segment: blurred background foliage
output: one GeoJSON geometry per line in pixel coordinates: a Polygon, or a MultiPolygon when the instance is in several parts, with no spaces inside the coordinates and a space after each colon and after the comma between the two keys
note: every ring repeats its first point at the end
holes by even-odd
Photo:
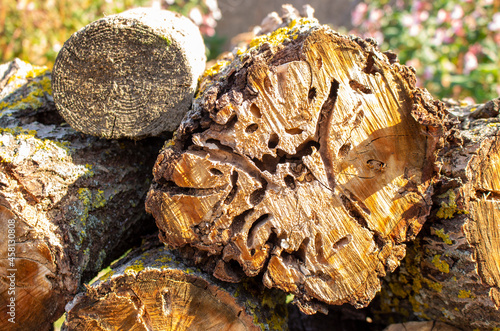
{"type": "Polygon", "coordinates": [[[75,32],[86,25],[106,15],[111,15],[134,7],[151,6],[175,11],[191,18],[200,28],[204,36],[207,47],[208,56],[212,58],[220,52],[223,41],[215,35],[216,20],[220,19],[220,11],[217,4],[217,0],[81,0],[77,1],[65,0],[0,0],[0,57],[1,63],[9,61],[16,57],[34,64],[52,67],[58,52],[66,40],[75,32]]]}
{"type": "MultiPolygon", "coordinates": [[[[391,49],[398,54],[401,63],[413,66],[416,70],[420,86],[426,87],[437,98],[451,98],[476,102],[482,102],[500,96],[500,0],[426,0],[422,1],[396,0],[353,0],[359,2],[352,13],[352,27],[339,27],[339,31],[348,32],[376,39],[383,51],[391,49]]],[[[133,7],[150,6],[176,11],[191,18],[199,27],[205,39],[209,59],[213,59],[223,51],[222,47],[226,40],[215,33],[215,28],[221,16],[217,0],[82,0],[78,1],[62,0],[0,0],[0,59],[2,63],[17,57],[34,64],[52,66],[60,47],[74,32],[98,18],[120,12],[133,7]]]]}
{"type": "Polygon", "coordinates": [[[401,63],[413,66],[417,72],[419,84],[425,87],[437,98],[451,98],[475,102],[482,102],[499,97],[500,90],[500,0],[427,0],[421,1],[395,0],[373,0],[359,3],[352,13],[352,23],[354,27],[351,33],[376,39],[382,50],[392,49],[397,53],[401,63]]]}

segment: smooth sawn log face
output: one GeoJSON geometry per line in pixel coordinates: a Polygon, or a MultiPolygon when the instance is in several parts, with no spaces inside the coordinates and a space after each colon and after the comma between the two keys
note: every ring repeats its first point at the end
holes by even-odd
{"type": "Polygon", "coordinates": [[[64,45],[59,53],[54,66],[53,75],[54,100],[58,109],[68,124],[78,131],[97,136],[108,138],[140,138],[158,135],[166,131],[174,131],[189,108],[199,78],[205,67],[205,49],[202,37],[196,25],[187,18],[172,12],[150,8],[140,8],[105,17],[90,24],[75,33],[64,45]]]}
{"type": "Polygon", "coordinates": [[[53,104],[50,85],[50,72],[45,68],[34,67],[19,60],[0,66],[0,77],[5,79],[0,85],[0,228],[4,236],[0,242],[0,316],[0,330],[49,330],[63,312],[65,304],[78,292],[80,286],[97,274],[102,267],[119,256],[141,238],[140,234],[154,227],[153,220],[145,212],[143,203],[149,184],[150,171],[162,140],[151,138],[139,142],[129,141],[107,140],[81,134],[64,124],[53,104]],[[8,321],[10,309],[6,303],[15,298],[15,324],[8,321]],[[7,277],[13,273],[15,277],[14,294],[7,277]],[[13,229],[14,238],[6,236],[13,229]]]}
{"type": "Polygon", "coordinates": [[[161,239],[171,247],[189,245],[217,259],[214,276],[227,281],[238,281],[241,271],[249,276],[262,275],[266,287],[276,287],[293,294],[304,313],[314,313],[319,307],[314,303],[366,305],[380,288],[379,277],[397,267],[405,252],[404,242],[417,234],[430,210],[431,181],[434,174],[434,154],[443,129],[443,111],[426,92],[415,87],[415,77],[411,69],[397,63],[394,54],[382,54],[371,41],[345,37],[310,19],[297,19],[270,34],[258,37],[251,42],[249,51],[236,51],[234,61],[216,64],[219,72],[209,71],[200,84],[201,89],[192,109],[183,121],[174,139],[165,146],[154,167],[154,181],[147,198],[147,210],[153,214],[161,231],[161,239]]]}
{"type": "Polygon", "coordinates": [[[275,290],[262,290],[250,282],[239,284],[224,283],[196,268],[185,265],[181,258],[164,247],[158,246],[152,248],[147,244],[129,254],[97,282],[87,287],[87,291],[78,295],[67,307],[67,315],[63,330],[202,330],[287,330],[285,295],[275,290]]]}

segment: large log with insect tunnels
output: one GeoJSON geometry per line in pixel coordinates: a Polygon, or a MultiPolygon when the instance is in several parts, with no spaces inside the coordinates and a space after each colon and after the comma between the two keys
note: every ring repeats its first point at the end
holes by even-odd
{"type": "Polygon", "coordinates": [[[95,276],[99,270],[140,240],[140,235],[148,230],[154,231],[154,221],[145,212],[143,203],[150,181],[150,171],[161,144],[161,139],[151,138],[138,142],[99,139],[76,132],[64,122],[55,109],[51,94],[50,73],[46,68],[35,67],[18,60],[0,66],[0,110],[0,229],[3,237],[0,243],[0,316],[0,330],[49,330],[63,312],[65,304],[77,293],[81,284],[95,276]],[[15,299],[15,324],[8,321],[10,309],[6,304],[15,299]],[[15,281],[11,291],[11,282],[6,277],[14,274],[15,281]]]}
{"type": "Polygon", "coordinates": [[[408,254],[398,271],[387,278],[378,302],[373,309],[381,320],[392,319],[402,321],[418,318],[441,320],[458,327],[489,330],[500,327],[500,220],[500,108],[500,99],[495,99],[485,104],[465,107],[449,106],[459,122],[455,139],[443,148],[439,158],[441,165],[440,180],[436,182],[433,209],[421,233],[408,249],[408,254]]]}
{"type": "Polygon", "coordinates": [[[68,304],[66,319],[62,330],[232,330],[287,330],[287,316],[284,293],[277,290],[268,290],[251,279],[239,284],[224,283],[199,269],[184,263],[184,259],[178,254],[150,241],[130,253],[120,261],[113,264],[109,271],[68,304]]]}
{"type": "Polygon", "coordinates": [[[413,69],[398,63],[395,54],[380,52],[373,41],[341,35],[312,19],[298,18],[284,21],[276,31],[256,37],[246,49],[239,49],[207,71],[192,109],[185,117],[174,137],[161,151],[154,168],[154,181],[148,194],[146,208],[155,218],[163,241],[170,247],[190,246],[198,251],[199,256],[216,261],[213,274],[220,279],[237,283],[242,275],[253,276],[261,275],[265,287],[278,288],[294,295],[295,301],[305,313],[315,313],[323,303],[335,305],[350,303],[358,307],[367,305],[380,288],[380,277],[395,269],[405,254],[405,241],[415,238],[430,211],[433,179],[436,173],[435,156],[447,131],[446,111],[427,92],[416,87],[413,69]]]}
{"type": "Polygon", "coordinates": [[[166,131],[174,131],[189,108],[199,77],[205,68],[205,49],[202,37],[196,25],[187,18],[172,12],[150,8],[137,8],[118,14],[104,17],[88,25],[72,35],[65,43],[58,55],[54,65],[53,76],[54,101],[64,120],[76,130],[84,133],[107,138],[132,138],[136,139],[158,135],[166,131]]]}

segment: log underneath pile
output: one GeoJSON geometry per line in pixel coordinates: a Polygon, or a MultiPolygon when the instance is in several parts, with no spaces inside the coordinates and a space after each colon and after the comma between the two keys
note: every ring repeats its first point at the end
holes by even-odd
{"type": "Polygon", "coordinates": [[[86,292],[78,295],[67,307],[67,315],[63,330],[210,330],[287,330],[287,317],[285,301],[285,295],[276,290],[263,289],[263,285],[251,280],[236,285],[222,282],[194,267],[187,266],[179,256],[160,245],[149,242],[129,254],[97,282],[88,287],[86,292]]]}
{"type": "Polygon", "coordinates": [[[461,328],[480,329],[489,330],[500,327],[500,223],[500,115],[500,99],[495,99],[485,104],[452,109],[460,121],[455,143],[447,144],[439,157],[442,164],[440,180],[435,184],[434,206],[424,229],[415,242],[408,250],[408,255],[396,273],[388,277],[381,293],[380,300],[373,308],[380,319],[408,320],[418,318],[441,320],[461,328]]]}
{"type": "Polygon", "coordinates": [[[149,185],[151,168],[162,141],[151,139],[138,142],[99,139],[76,132],[63,122],[52,102],[49,71],[16,60],[0,67],[0,128],[0,230],[4,239],[12,228],[16,235],[0,241],[0,266],[2,281],[0,285],[0,329],[5,330],[14,325],[18,330],[48,330],[54,321],[61,316],[65,305],[79,289],[82,283],[94,277],[102,267],[118,257],[138,240],[141,234],[149,230],[153,231],[154,223],[144,210],[144,199],[149,185]],[[15,298],[15,325],[4,318],[10,310],[6,303],[15,298]],[[13,273],[15,278],[14,294],[9,291],[9,282],[6,276],[13,273]]]}
{"type": "Polygon", "coordinates": [[[396,268],[405,254],[405,241],[415,237],[430,211],[433,179],[435,175],[435,154],[443,140],[447,124],[441,104],[415,85],[415,75],[410,68],[399,64],[394,53],[380,53],[373,41],[342,36],[312,19],[298,19],[284,22],[281,28],[252,40],[249,50],[234,51],[231,61],[219,62],[201,81],[199,94],[172,141],[162,150],[154,168],[154,181],[148,195],[146,208],[155,218],[163,241],[171,247],[190,246],[199,251],[198,260],[205,258],[215,263],[213,274],[224,281],[239,282],[241,275],[254,276],[262,274],[265,286],[278,288],[295,295],[295,301],[305,313],[314,313],[324,303],[336,305],[348,302],[358,307],[365,306],[380,288],[379,277],[396,268]]]}

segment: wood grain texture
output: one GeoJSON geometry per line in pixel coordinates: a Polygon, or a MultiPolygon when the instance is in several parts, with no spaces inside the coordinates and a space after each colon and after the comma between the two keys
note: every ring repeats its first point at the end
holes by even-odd
{"type": "Polygon", "coordinates": [[[250,281],[239,284],[224,283],[196,268],[185,264],[179,255],[167,249],[161,244],[152,246],[150,242],[131,252],[98,281],[87,288],[87,292],[77,295],[67,308],[67,318],[62,330],[207,330],[287,330],[287,316],[285,304],[285,295],[276,290],[262,289],[263,285],[250,281]]]}
{"type": "Polygon", "coordinates": [[[388,277],[380,297],[380,303],[374,306],[381,319],[386,320],[390,317],[398,321],[419,318],[439,320],[461,328],[488,330],[500,327],[500,286],[500,255],[500,234],[499,230],[500,212],[500,119],[498,115],[500,107],[500,98],[485,104],[465,107],[450,107],[460,123],[457,128],[456,140],[449,143],[443,149],[439,160],[442,164],[440,180],[436,182],[433,209],[423,230],[413,245],[409,246],[408,255],[398,272],[388,277]]]}
{"type": "Polygon", "coordinates": [[[189,108],[199,78],[205,67],[205,49],[202,37],[196,25],[187,18],[172,12],[150,8],[137,8],[115,15],[107,16],[88,25],[72,35],[62,48],[55,62],[53,74],[54,99],[58,109],[64,118],[75,130],[89,134],[107,138],[132,138],[136,139],[158,135],[166,131],[174,131],[189,108]]]}
{"type": "Polygon", "coordinates": [[[297,19],[285,22],[274,32],[258,37],[251,42],[248,50],[235,50],[227,62],[219,62],[203,79],[193,108],[184,119],[174,138],[160,153],[154,169],[154,182],[148,194],[146,208],[155,217],[163,241],[172,247],[188,245],[217,259],[214,275],[220,279],[237,282],[241,273],[250,276],[262,275],[266,287],[275,287],[295,295],[295,301],[305,313],[314,313],[324,303],[338,305],[348,302],[358,307],[365,306],[380,288],[379,277],[396,268],[406,252],[403,242],[417,235],[430,210],[431,182],[435,172],[434,154],[444,132],[442,108],[426,92],[415,87],[415,77],[411,69],[396,62],[395,54],[382,54],[372,41],[346,37],[318,24],[314,19],[297,19]]]}
{"type": "Polygon", "coordinates": [[[54,106],[50,86],[50,72],[45,68],[34,67],[21,61],[17,60],[0,67],[0,77],[6,78],[0,96],[0,224],[2,235],[0,250],[1,281],[0,286],[0,329],[33,330],[50,330],[53,322],[61,316],[65,305],[86,281],[94,277],[103,266],[119,256],[139,239],[140,234],[154,227],[154,221],[145,213],[143,203],[149,184],[150,170],[162,141],[152,138],[139,142],[98,139],[75,131],[63,123],[54,106]],[[7,269],[15,269],[16,325],[9,323],[6,318],[7,302],[13,296],[8,294],[7,269]],[[9,226],[13,222],[15,230],[15,257],[12,261],[7,258],[8,249],[13,246],[6,240],[9,226]]]}

